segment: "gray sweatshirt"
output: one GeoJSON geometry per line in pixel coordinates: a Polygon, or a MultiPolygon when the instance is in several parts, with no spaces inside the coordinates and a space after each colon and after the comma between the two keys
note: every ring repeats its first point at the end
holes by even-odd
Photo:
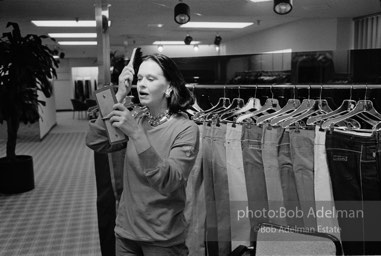
{"type": "MultiPolygon", "coordinates": [[[[158,126],[145,131],[152,147],[138,154],[132,141],[127,142],[126,155],[124,160],[123,189],[118,211],[115,230],[116,235],[132,240],[153,243],[164,246],[170,246],[184,242],[186,224],[183,213],[186,198],[185,189],[187,179],[197,157],[199,146],[199,131],[197,125],[185,115],[179,114],[173,116],[170,120],[158,126]]],[[[108,142],[106,131],[103,121],[99,119],[91,121],[86,140],[87,147],[99,152],[110,152],[125,147],[126,143],[112,146],[108,142]]],[[[136,119],[141,126],[147,117],[143,115],[136,119]]]]}

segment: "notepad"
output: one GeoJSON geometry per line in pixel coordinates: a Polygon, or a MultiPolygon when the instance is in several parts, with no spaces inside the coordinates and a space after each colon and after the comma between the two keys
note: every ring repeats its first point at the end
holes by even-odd
{"type": "MultiPolygon", "coordinates": [[[[113,109],[113,105],[118,102],[117,101],[114,91],[113,87],[111,86],[105,86],[95,91],[95,95],[101,116],[102,117],[106,117],[113,109]]],[[[115,127],[113,127],[109,119],[104,120],[106,128],[108,137],[110,144],[115,144],[127,141],[127,138],[125,134],[119,129],[115,127]]]]}

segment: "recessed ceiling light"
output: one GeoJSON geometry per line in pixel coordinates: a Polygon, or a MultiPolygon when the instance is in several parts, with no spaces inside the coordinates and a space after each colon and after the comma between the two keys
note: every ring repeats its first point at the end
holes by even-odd
{"type": "Polygon", "coordinates": [[[96,38],[97,36],[97,34],[95,33],[48,33],[49,36],[55,38],[96,38]]]}
{"type": "Polygon", "coordinates": [[[158,23],[159,24],[156,23],[152,24],[148,24],[147,26],[153,28],[161,28],[165,25],[158,23]]]}
{"type": "MultiPolygon", "coordinates": [[[[37,26],[40,27],[96,27],[96,21],[94,20],[77,20],[79,21],[73,20],[32,20],[31,22],[37,26]]],[[[109,20],[108,25],[111,26],[111,21],[110,22],[109,20]]]]}
{"type": "Polygon", "coordinates": [[[58,41],[58,44],[63,45],[97,45],[97,41],[58,41]]]}
{"type": "MultiPolygon", "coordinates": [[[[185,45],[184,41],[154,41],[153,44],[156,45],[185,45]]],[[[192,41],[191,44],[200,44],[200,41],[192,41]]]]}
{"type": "Polygon", "coordinates": [[[227,28],[243,28],[249,26],[253,24],[253,22],[189,22],[187,23],[182,25],[179,27],[190,28],[222,28],[220,29],[227,28]]]}

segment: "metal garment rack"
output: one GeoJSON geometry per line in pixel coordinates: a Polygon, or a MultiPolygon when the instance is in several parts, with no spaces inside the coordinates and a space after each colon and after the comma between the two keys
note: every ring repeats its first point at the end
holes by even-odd
{"type": "Polygon", "coordinates": [[[269,84],[247,85],[241,85],[233,84],[235,85],[205,84],[187,84],[186,86],[190,89],[194,88],[195,89],[199,88],[206,89],[227,89],[258,88],[272,88],[276,89],[276,88],[305,89],[381,89],[381,84],[320,84],[322,85],[316,84],[310,84],[312,85],[306,84],[269,84]]]}

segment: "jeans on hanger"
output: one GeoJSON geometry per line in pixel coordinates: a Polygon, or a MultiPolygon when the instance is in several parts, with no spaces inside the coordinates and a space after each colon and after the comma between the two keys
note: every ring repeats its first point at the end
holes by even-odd
{"type": "Polygon", "coordinates": [[[205,237],[206,242],[205,249],[210,256],[218,256],[217,224],[216,201],[215,203],[214,183],[212,165],[212,154],[213,150],[212,143],[213,138],[212,135],[212,131],[213,127],[206,124],[208,123],[203,123],[202,152],[202,166],[204,178],[204,187],[206,210],[205,237]]]}
{"type": "Polygon", "coordinates": [[[362,134],[354,132],[345,133],[337,131],[334,131],[326,134],[326,145],[328,165],[332,183],[333,193],[337,210],[344,212],[354,211],[357,214],[353,216],[338,216],[339,224],[342,230],[341,235],[345,254],[381,254],[381,243],[379,221],[381,214],[380,206],[381,202],[381,188],[380,171],[381,155],[380,135],[379,131],[375,136],[365,136],[362,134]]]}
{"type": "Polygon", "coordinates": [[[294,129],[290,131],[290,135],[291,155],[297,190],[300,206],[303,213],[303,217],[304,227],[315,229],[317,228],[315,214],[314,178],[314,138],[315,130],[306,130],[302,129],[298,130],[294,129]]]}
{"type": "Polygon", "coordinates": [[[233,250],[240,245],[250,246],[250,219],[244,214],[248,206],[248,200],[245,177],[241,144],[242,129],[242,125],[233,126],[233,123],[228,123],[226,133],[226,165],[228,178],[230,209],[231,232],[232,250],[233,250]]]}
{"type": "Polygon", "coordinates": [[[280,169],[278,159],[278,149],[280,138],[284,129],[280,127],[272,127],[266,123],[263,127],[263,134],[262,155],[266,185],[268,199],[269,209],[268,213],[269,221],[275,224],[282,225],[287,225],[287,221],[285,217],[281,216],[280,213],[281,209],[285,209],[284,204],[284,198],[281,179],[280,169]]]}
{"type": "Polygon", "coordinates": [[[304,226],[303,218],[297,215],[296,214],[298,209],[300,209],[300,205],[298,196],[297,191],[295,177],[293,170],[293,166],[291,156],[290,134],[288,130],[282,129],[279,135],[280,135],[278,149],[278,162],[280,170],[281,180],[282,189],[284,197],[284,207],[288,213],[291,213],[286,215],[287,225],[293,227],[299,227],[299,228],[304,226]]]}
{"type": "MultiPolygon", "coordinates": [[[[264,214],[256,214],[254,213],[268,211],[268,200],[262,155],[262,128],[255,125],[248,125],[246,124],[242,126],[242,137],[241,141],[243,160],[243,164],[245,176],[248,201],[248,207],[247,214],[250,221],[251,228],[251,232],[262,222],[267,222],[269,218],[264,214]]],[[[255,233],[251,233],[252,241],[255,233]]]]}
{"type": "MultiPolygon", "coordinates": [[[[329,174],[325,144],[326,136],[326,130],[320,130],[320,126],[316,126],[315,130],[314,153],[314,189],[316,210],[328,210],[335,211],[335,206],[332,189],[331,179],[329,174]]],[[[340,240],[340,230],[337,218],[337,216],[326,216],[317,216],[316,220],[318,229],[334,236],[340,240]]]]}
{"type": "Polygon", "coordinates": [[[202,164],[202,153],[203,125],[198,125],[200,133],[200,144],[199,153],[197,157],[193,168],[189,176],[186,189],[187,199],[186,206],[184,211],[184,215],[188,223],[187,236],[186,240],[186,244],[189,250],[189,255],[205,255],[205,243],[204,245],[205,237],[205,225],[206,211],[204,183],[202,164]]]}
{"type": "Polygon", "coordinates": [[[216,207],[217,227],[217,233],[219,256],[229,255],[231,251],[231,237],[230,214],[229,189],[228,184],[228,178],[226,164],[226,148],[225,144],[226,130],[227,129],[226,124],[222,124],[218,125],[213,125],[212,132],[212,170],[214,191],[216,207]]]}

